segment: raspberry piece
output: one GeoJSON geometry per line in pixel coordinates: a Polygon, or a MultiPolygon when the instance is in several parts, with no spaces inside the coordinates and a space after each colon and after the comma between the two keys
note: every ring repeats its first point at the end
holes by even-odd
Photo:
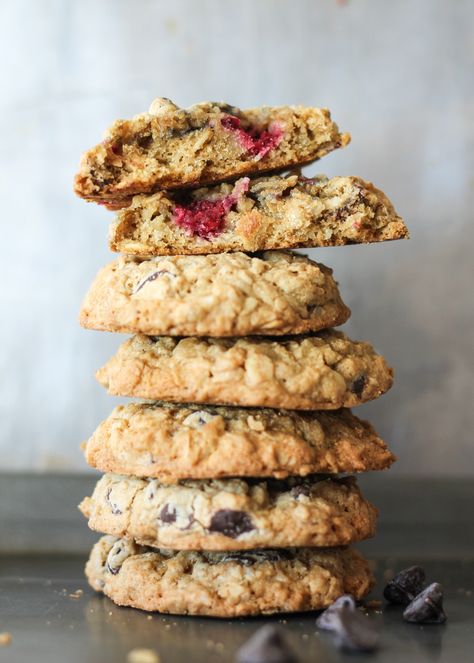
{"type": "Polygon", "coordinates": [[[277,146],[281,141],[283,137],[283,130],[280,124],[276,122],[271,123],[267,130],[260,131],[256,129],[248,131],[242,128],[240,119],[232,115],[228,115],[221,120],[221,125],[228,131],[233,132],[241,146],[258,160],[262,158],[277,146]]]}
{"type": "Polygon", "coordinates": [[[213,200],[198,200],[193,202],[188,205],[177,205],[174,210],[174,220],[178,226],[182,227],[191,235],[197,235],[204,239],[208,239],[219,234],[224,230],[225,218],[228,213],[249,188],[249,178],[243,178],[235,184],[232,193],[219,199],[213,200]]]}

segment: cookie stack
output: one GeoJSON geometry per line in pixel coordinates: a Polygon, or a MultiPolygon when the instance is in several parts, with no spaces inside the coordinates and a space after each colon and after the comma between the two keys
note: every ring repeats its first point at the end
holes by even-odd
{"type": "Polygon", "coordinates": [[[161,98],[146,113],[112,125],[104,141],[85,154],[74,184],[77,195],[118,211],[110,233],[110,248],[124,254],[99,272],[83,304],[80,319],[86,328],[133,334],[96,375],[111,394],[147,400],[116,407],[84,446],[88,464],[105,473],[80,507],[91,528],[106,534],[93,549],[85,571],[91,586],[121,605],[170,613],[232,616],[321,609],[345,592],[361,599],[373,585],[368,563],[348,545],[374,535],[377,510],[362,497],[352,473],[388,468],[395,459],[371,426],[346,409],[381,396],[392,384],[392,371],[368,343],[354,341],[334,328],[350,317],[329,268],[284,249],[388,240],[407,236],[406,227],[383,192],[356,177],[307,178],[291,170],[348,143],[348,135],[340,133],[327,110],[299,107],[262,108],[244,111],[225,104],[203,103],[184,110],[161,98]]]}

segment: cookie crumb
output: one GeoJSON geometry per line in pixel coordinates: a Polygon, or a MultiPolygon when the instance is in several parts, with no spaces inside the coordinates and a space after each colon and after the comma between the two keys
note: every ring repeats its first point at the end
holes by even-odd
{"type": "Polygon", "coordinates": [[[0,646],[8,646],[12,643],[12,638],[11,633],[7,632],[4,632],[0,633],[0,646]]]}
{"type": "Polygon", "coordinates": [[[156,651],[152,649],[141,648],[137,648],[128,652],[127,657],[127,663],[160,663],[160,658],[156,651]]]}
{"type": "Polygon", "coordinates": [[[69,594],[69,597],[73,599],[78,599],[82,597],[83,595],[83,591],[82,589],[78,589],[73,592],[69,594]]]}
{"type": "Polygon", "coordinates": [[[371,600],[363,602],[363,607],[368,610],[378,610],[382,607],[383,603],[381,600],[371,600]]]}

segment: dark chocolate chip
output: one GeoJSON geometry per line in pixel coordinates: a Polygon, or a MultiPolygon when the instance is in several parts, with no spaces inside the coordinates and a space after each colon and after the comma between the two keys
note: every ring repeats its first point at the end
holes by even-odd
{"type": "Polygon", "coordinates": [[[420,593],[423,588],[425,580],[425,572],[421,567],[415,565],[402,570],[388,582],[383,593],[385,599],[390,602],[396,604],[407,605],[420,593]]]}
{"type": "Polygon", "coordinates": [[[117,575],[119,572],[121,567],[121,563],[115,564],[112,563],[112,560],[117,556],[120,560],[120,556],[123,551],[122,547],[118,546],[114,546],[109,554],[107,558],[106,566],[109,572],[113,575],[117,575]]]}
{"type": "Polygon", "coordinates": [[[134,546],[132,542],[118,539],[113,545],[108,552],[106,563],[106,569],[113,575],[117,575],[126,559],[131,555],[134,554],[134,546]]]}
{"type": "Polygon", "coordinates": [[[220,509],[213,516],[209,527],[209,531],[219,533],[232,538],[236,538],[246,532],[252,531],[254,527],[250,518],[247,512],[228,509],[220,509]]]}
{"type": "Polygon", "coordinates": [[[121,515],[122,513],[121,509],[118,506],[118,505],[110,500],[110,496],[112,491],[112,488],[108,488],[105,498],[107,503],[109,504],[111,512],[114,515],[121,515]]]}
{"type": "Polygon", "coordinates": [[[432,583],[416,596],[406,608],[403,613],[403,617],[405,621],[413,623],[440,624],[446,622],[446,615],[443,609],[443,587],[438,583],[432,583]]]}
{"type": "Polygon", "coordinates": [[[378,634],[369,618],[365,616],[357,610],[355,600],[351,595],[347,594],[340,597],[319,616],[316,621],[316,625],[320,628],[329,631],[333,634],[335,643],[339,648],[350,651],[373,651],[377,648],[378,642],[378,634]]]}
{"type": "Polygon", "coordinates": [[[271,624],[267,624],[256,631],[249,640],[244,643],[237,652],[236,657],[237,663],[297,663],[297,658],[291,650],[283,637],[280,629],[271,624]]]}
{"type": "Polygon", "coordinates": [[[256,563],[267,562],[265,561],[274,562],[293,560],[294,556],[290,551],[283,549],[280,550],[257,550],[241,552],[230,552],[225,554],[220,560],[222,562],[235,562],[247,566],[251,566],[256,563]]]}
{"type": "Polygon", "coordinates": [[[370,652],[377,649],[379,640],[379,635],[370,619],[359,611],[348,608],[342,608],[335,613],[333,633],[335,645],[343,650],[350,651],[370,652]]]}
{"type": "Polygon", "coordinates": [[[144,134],[146,135],[139,136],[137,139],[137,145],[144,150],[146,150],[151,146],[153,139],[152,135],[148,134],[144,134]]]}
{"type": "Polygon", "coordinates": [[[354,597],[351,595],[347,594],[341,596],[325,610],[322,612],[316,620],[316,626],[321,629],[330,631],[334,630],[334,623],[338,623],[338,619],[337,614],[341,609],[345,609],[353,611],[356,610],[356,603],[354,597]]]}
{"type": "Polygon", "coordinates": [[[351,392],[355,394],[359,397],[361,396],[364,389],[366,383],[366,379],[364,375],[360,375],[354,380],[350,386],[350,388],[351,392]]]}
{"type": "Polygon", "coordinates": [[[164,523],[170,524],[175,522],[177,518],[177,515],[175,507],[168,504],[165,504],[163,508],[162,508],[160,512],[159,519],[164,523]]]}

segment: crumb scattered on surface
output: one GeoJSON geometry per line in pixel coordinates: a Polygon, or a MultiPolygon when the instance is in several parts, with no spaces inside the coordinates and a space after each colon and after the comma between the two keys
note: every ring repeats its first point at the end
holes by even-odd
{"type": "Polygon", "coordinates": [[[137,648],[128,652],[127,659],[127,663],[160,663],[160,658],[158,654],[155,650],[151,649],[141,648],[137,648]]]}
{"type": "Polygon", "coordinates": [[[363,607],[368,610],[378,610],[382,607],[383,603],[381,600],[371,600],[363,602],[363,607]]]}
{"type": "Polygon", "coordinates": [[[10,645],[12,641],[12,637],[11,633],[7,632],[3,632],[1,633],[0,634],[0,646],[8,646],[10,645]]]}
{"type": "Polygon", "coordinates": [[[83,595],[83,591],[82,589],[78,589],[73,592],[69,594],[69,597],[73,599],[78,599],[82,597],[83,595]]]}

